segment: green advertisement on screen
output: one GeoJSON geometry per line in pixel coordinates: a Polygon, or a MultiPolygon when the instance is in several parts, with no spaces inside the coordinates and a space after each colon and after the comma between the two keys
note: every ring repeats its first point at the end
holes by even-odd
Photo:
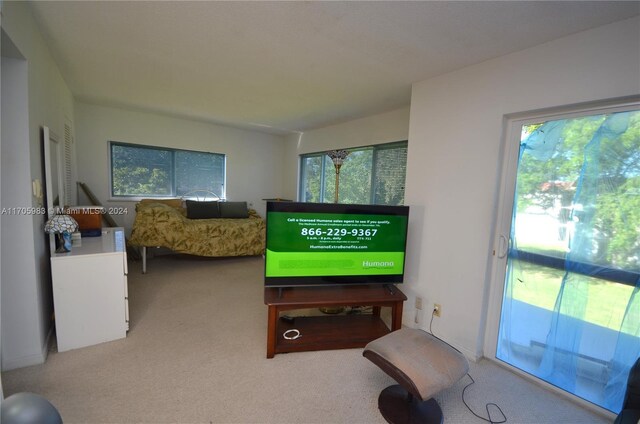
{"type": "Polygon", "coordinates": [[[300,203],[296,204],[289,204],[272,207],[267,212],[267,239],[265,269],[265,280],[268,286],[271,278],[300,279],[296,285],[314,281],[315,278],[332,280],[328,277],[353,277],[358,279],[335,280],[344,282],[383,282],[386,276],[394,276],[388,280],[395,283],[404,272],[408,211],[408,207],[398,207],[367,205],[356,206],[300,203]],[[376,281],[366,277],[377,277],[376,281]]]}

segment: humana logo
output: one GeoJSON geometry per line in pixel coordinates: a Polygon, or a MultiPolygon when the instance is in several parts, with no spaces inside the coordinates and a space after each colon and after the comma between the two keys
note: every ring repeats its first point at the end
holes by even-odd
{"type": "Polygon", "coordinates": [[[366,260],[362,262],[363,269],[364,268],[390,268],[394,267],[394,262],[392,261],[368,261],[366,260]]]}

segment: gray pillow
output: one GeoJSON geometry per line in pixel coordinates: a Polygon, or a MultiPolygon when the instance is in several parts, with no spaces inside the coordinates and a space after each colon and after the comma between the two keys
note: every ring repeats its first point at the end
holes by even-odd
{"type": "Polygon", "coordinates": [[[200,201],[186,200],[187,218],[192,219],[201,219],[220,218],[221,216],[219,206],[219,202],[215,201],[200,201]]]}
{"type": "Polygon", "coordinates": [[[219,202],[220,216],[222,218],[248,218],[249,216],[247,205],[247,202],[219,202]]]}

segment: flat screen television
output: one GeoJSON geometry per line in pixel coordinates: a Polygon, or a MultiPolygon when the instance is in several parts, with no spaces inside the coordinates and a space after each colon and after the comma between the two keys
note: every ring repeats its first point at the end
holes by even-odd
{"type": "Polygon", "coordinates": [[[288,202],[267,202],[266,218],[265,285],[269,287],[284,287],[316,285],[365,284],[391,284],[403,282],[404,273],[409,206],[343,204],[288,202]]]}

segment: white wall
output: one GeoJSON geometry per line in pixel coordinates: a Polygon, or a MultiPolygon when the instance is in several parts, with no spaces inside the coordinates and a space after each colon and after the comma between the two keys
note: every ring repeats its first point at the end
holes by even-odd
{"type": "MultiPolygon", "coordinates": [[[[640,20],[635,18],[577,34],[414,84],[410,118],[406,203],[412,207],[411,211],[408,267],[409,281],[405,286],[410,298],[406,305],[404,323],[413,326],[414,296],[423,296],[428,312],[434,302],[442,304],[442,317],[434,320],[433,331],[473,358],[483,355],[483,339],[495,218],[503,120],[505,114],[640,93],[640,20]]],[[[425,319],[421,327],[426,328],[429,322],[425,319]]]]}
{"type": "MultiPolygon", "coordinates": [[[[31,195],[31,180],[43,180],[41,127],[47,125],[57,134],[62,135],[65,119],[73,120],[73,100],[71,94],[54,62],[31,14],[28,3],[20,2],[5,2],[2,6],[2,21],[3,37],[9,37],[17,52],[27,60],[20,65],[11,60],[3,58],[2,135],[2,149],[9,148],[13,156],[2,155],[2,207],[40,207],[42,200],[31,195]],[[5,135],[5,125],[13,130],[5,135]],[[10,81],[5,78],[4,71],[9,72],[10,81]],[[11,98],[4,97],[12,91],[11,98]],[[16,82],[22,94],[17,92],[16,82]]],[[[3,370],[40,363],[46,359],[48,338],[52,329],[52,294],[49,270],[49,257],[45,235],[43,230],[45,218],[43,214],[22,214],[2,220],[2,278],[0,282],[2,289],[2,350],[1,357],[3,370]]]]}
{"type": "Polygon", "coordinates": [[[408,135],[409,107],[391,111],[335,125],[304,132],[300,138],[300,143],[297,149],[297,155],[341,148],[364,146],[399,141],[407,140],[408,135]]]}
{"type": "MultiPolygon", "coordinates": [[[[2,353],[3,363],[11,361],[22,356],[23,352],[39,353],[40,349],[38,310],[38,298],[35,291],[35,264],[33,239],[29,236],[33,231],[30,217],[18,214],[7,213],[2,215],[1,228],[2,262],[1,271],[1,286],[3,322],[2,337],[2,353]],[[24,331],[32,337],[22,337],[24,331]],[[29,282],[23,288],[23,279],[29,282]],[[15,302],[15,298],[20,298],[20,302],[15,302]]],[[[2,192],[1,207],[10,210],[18,205],[31,205],[31,176],[28,168],[23,165],[29,162],[28,133],[28,102],[27,61],[3,57],[1,67],[2,89],[2,157],[1,174],[2,192]]]]}
{"type": "Polygon", "coordinates": [[[299,162],[299,156],[303,154],[325,151],[335,149],[364,146],[408,140],[409,108],[407,107],[392,111],[305,132],[300,134],[287,137],[287,163],[292,165],[285,171],[288,176],[286,180],[282,197],[293,199],[297,199],[297,182],[299,162]]]}
{"type": "MultiPolygon", "coordinates": [[[[263,217],[266,204],[262,199],[281,196],[283,179],[282,174],[285,144],[283,137],[164,115],[120,108],[76,102],[76,146],[78,165],[78,181],[85,182],[105,207],[122,206],[127,208],[128,215],[113,216],[116,222],[130,231],[135,215],[135,201],[110,201],[109,184],[109,159],[108,142],[113,141],[227,154],[227,198],[232,201],[248,201],[263,217]]],[[[88,204],[87,198],[81,194],[78,202],[88,204]]]]}

